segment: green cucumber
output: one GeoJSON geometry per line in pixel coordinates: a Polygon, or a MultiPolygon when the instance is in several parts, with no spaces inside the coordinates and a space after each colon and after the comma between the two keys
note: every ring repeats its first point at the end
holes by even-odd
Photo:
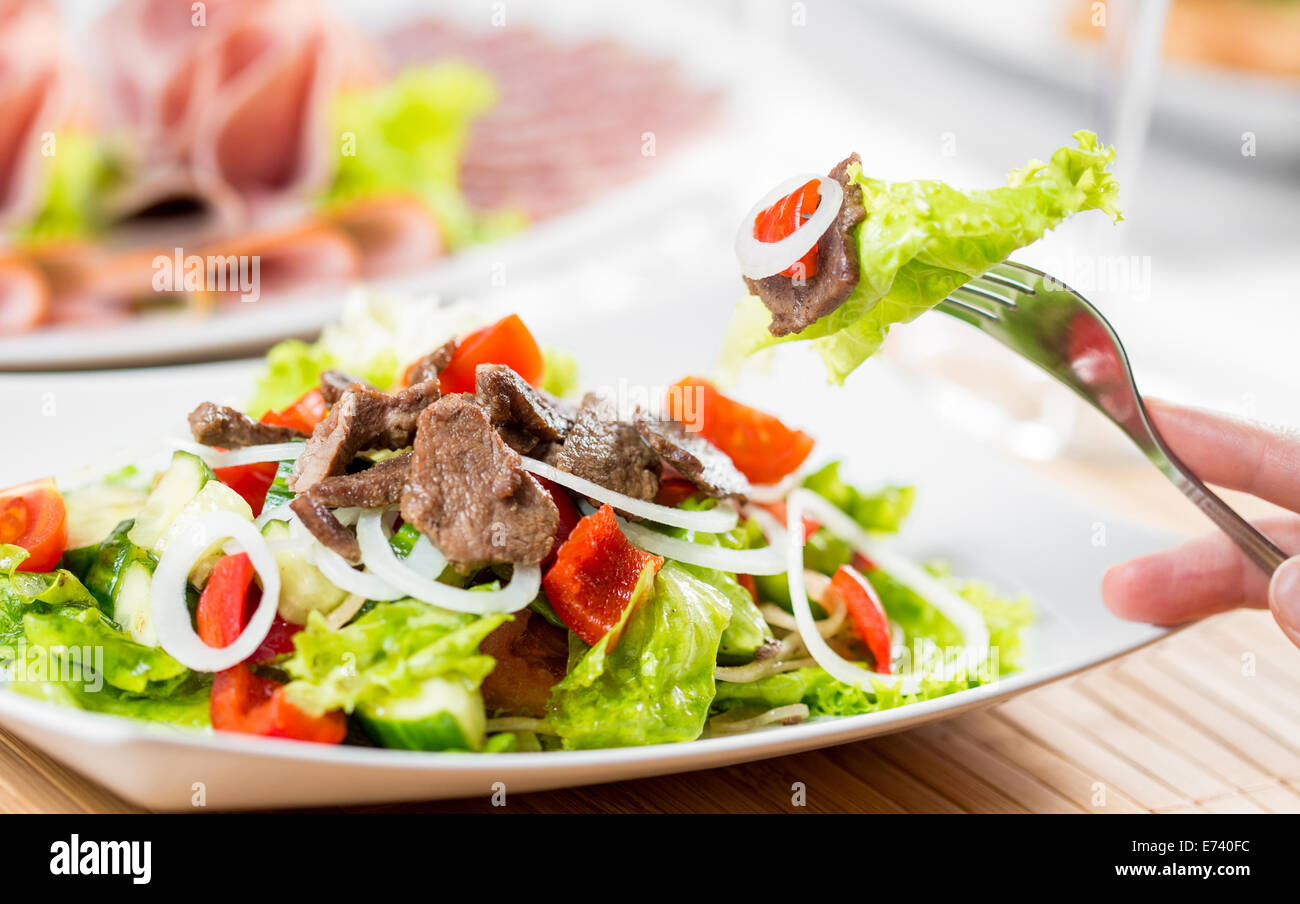
{"type": "Polygon", "coordinates": [[[128,536],[135,545],[152,550],[180,513],[214,477],[212,470],[198,455],[178,450],[173,455],[171,463],[148,496],[128,536]]]}
{"type": "Polygon", "coordinates": [[[486,719],[483,699],[478,691],[468,689],[462,682],[435,676],[424,681],[418,694],[393,698],[382,704],[363,704],[355,712],[367,734],[378,743],[389,748],[419,750],[479,750],[483,746],[486,730],[486,719]]]}
{"type": "MultiPolygon", "coordinates": [[[[286,620],[296,624],[305,624],[311,611],[319,611],[323,614],[330,612],[343,602],[347,594],[323,576],[306,555],[294,549],[280,548],[274,551],[281,578],[281,587],[278,610],[280,615],[286,620]]],[[[269,540],[283,540],[289,538],[290,530],[286,522],[271,520],[263,527],[262,534],[269,540]]]]}
{"type": "Polygon", "coordinates": [[[151,613],[151,588],[155,564],[150,556],[128,562],[117,584],[114,602],[113,619],[138,643],[152,647],[160,645],[152,622],[151,613]]]}

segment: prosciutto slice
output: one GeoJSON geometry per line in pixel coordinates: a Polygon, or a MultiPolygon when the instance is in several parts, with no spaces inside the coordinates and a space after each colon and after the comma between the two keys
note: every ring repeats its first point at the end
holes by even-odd
{"type": "Polygon", "coordinates": [[[13,0],[0,4],[0,230],[11,229],[32,219],[39,211],[45,189],[43,147],[45,133],[54,133],[78,112],[79,82],[64,45],[57,15],[48,0],[13,0]]]}
{"type": "Polygon", "coordinates": [[[313,193],[324,188],[333,175],[334,143],[328,124],[329,104],[341,88],[373,82],[380,67],[365,41],[344,27],[321,0],[209,0],[198,13],[192,5],[164,0],[123,0],[98,24],[103,43],[109,49],[108,78],[115,115],[151,152],[137,169],[163,168],[168,178],[135,186],[131,198],[137,211],[165,202],[174,207],[186,196],[194,208],[229,214],[227,190],[245,204],[244,220],[256,223],[282,222],[313,193]]]}

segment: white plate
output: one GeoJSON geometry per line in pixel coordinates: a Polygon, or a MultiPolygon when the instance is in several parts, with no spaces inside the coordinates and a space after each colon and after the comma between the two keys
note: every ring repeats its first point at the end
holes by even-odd
{"type": "MultiPolygon", "coordinates": [[[[815,433],[822,441],[822,455],[851,450],[850,475],[858,480],[915,479],[921,492],[903,538],[904,547],[918,556],[945,558],[959,574],[983,577],[1006,592],[1028,591],[1039,609],[1024,671],[992,685],[882,713],[775,728],[748,735],[642,748],[475,756],[332,747],[227,735],[207,736],[53,706],[0,690],[0,724],[135,803],[162,809],[189,809],[200,786],[209,808],[286,807],[488,795],[498,781],[514,792],[609,781],[720,766],[888,733],[983,705],[1116,656],[1162,636],[1159,629],[1117,621],[1102,608],[1097,587],[1108,564],[1167,544],[1171,538],[1061,493],[963,435],[934,423],[902,377],[877,363],[862,369],[843,390],[826,387],[809,358],[796,350],[785,354],[780,379],[755,377],[743,383],[742,394],[815,433]]],[[[236,398],[247,390],[248,363],[106,373],[0,377],[0,421],[24,439],[6,443],[0,466],[0,487],[119,452],[182,425],[182,415],[203,398],[236,398]]],[[[718,334],[706,328],[693,335],[667,316],[641,330],[639,343],[596,342],[627,333],[623,311],[586,310],[583,316],[587,385],[643,387],[700,367],[718,334]]],[[[573,329],[561,319],[524,312],[544,341],[555,343],[573,329]]]]}

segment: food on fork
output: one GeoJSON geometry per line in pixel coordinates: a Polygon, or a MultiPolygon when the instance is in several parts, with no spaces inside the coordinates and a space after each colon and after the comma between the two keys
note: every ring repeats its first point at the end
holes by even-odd
{"type": "Polygon", "coordinates": [[[827,177],[800,175],[769,192],[742,221],[736,239],[736,252],[750,293],[738,306],[724,347],[724,365],[735,372],[751,354],[781,343],[809,340],[822,358],[831,379],[839,383],[880,348],[892,324],[909,322],[935,306],[955,289],[1079,212],[1096,208],[1118,221],[1118,185],[1107,169],[1115,154],[1091,132],[1075,132],[1077,147],[1058,148],[1047,162],[1033,161],[1011,173],[1004,187],[963,192],[937,181],[888,182],[866,176],[856,153],[838,164],[827,177]]]}

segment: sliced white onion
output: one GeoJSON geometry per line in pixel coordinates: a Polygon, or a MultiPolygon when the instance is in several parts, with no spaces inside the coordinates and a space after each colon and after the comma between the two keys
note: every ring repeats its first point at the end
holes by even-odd
{"type": "Polygon", "coordinates": [[[774,484],[763,484],[751,485],[748,497],[752,502],[762,504],[778,502],[783,501],[790,491],[795,487],[801,476],[801,472],[798,469],[774,484]]]}
{"type": "Polygon", "coordinates": [[[266,509],[261,512],[254,521],[255,525],[261,528],[271,521],[275,520],[284,521],[289,521],[293,514],[290,507],[292,500],[288,500],[270,509],[266,509]]]}
{"type": "MultiPolygon", "coordinates": [[[[802,513],[807,510],[824,525],[895,578],[915,591],[954,625],[962,636],[965,646],[965,667],[972,672],[988,659],[989,635],[982,617],[968,602],[916,564],[874,539],[854,521],[833,505],[811,491],[797,488],[787,499],[787,526],[790,532],[801,530],[802,513]]],[[[870,689],[874,681],[900,689],[905,694],[917,693],[923,676],[915,673],[905,675],[876,673],[841,657],[830,648],[818,630],[806,595],[800,545],[787,543],[789,587],[798,630],[809,652],[826,671],[841,682],[870,689]]]]}
{"type": "Polygon", "coordinates": [[[546,463],[527,457],[522,457],[522,467],[526,470],[629,514],[657,523],[707,533],[722,533],[735,528],[739,514],[730,505],[720,505],[710,510],[688,511],[641,500],[600,486],[588,480],[558,469],[546,463]]]}
{"type": "Polygon", "coordinates": [[[743,219],[735,240],[735,251],[743,274],[752,279],[762,279],[779,273],[795,264],[819,241],[835,221],[843,202],[843,188],[835,179],[815,174],[802,174],[786,180],[764,195],[743,219]],[[820,201],[815,211],[790,236],[775,242],[763,242],[754,237],[754,224],[758,215],[777,201],[804,185],[811,180],[819,180],[820,201]]]}
{"type": "Polygon", "coordinates": [[[741,733],[770,724],[794,719],[800,721],[808,717],[810,711],[807,705],[798,703],[773,708],[754,717],[743,719],[728,718],[725,714],[714,717],[709,723],[712,734],[726,734],[741,733]]]}
{"type": "MultiPolygon", "coordinates": [[[[430,577],[418,572],[410,565],[398,559],[388,542],[380,512],[368,510],[358,522],[358,538],[366,566],[385,581],[402,590],[404,594],[426,603],[448,609],[475,614],[509,613],[521,610],[535,599],[540,588],[541,572],[537,565],[515,565],[511,582],[498,591],[468,590],[440,583],[434,579],[445,565],[445,557],[430,577]]],[[[438,564],[424,554],[431,567],[438,564]]]]}
{"type": "Polygon", "coordinates": [[[736,574],[769,575],[780,574],[785,568],[782,541],[777,541],[768,546],[755,549],[732,549],[710,544],[697,543],[667,536],[647,527],[617,519],[621,530],[630,542],[645,551],[684,563],[736,574]]]}
{"type": "Polygon", "coordinates": [[[301,454],[305,446],[305,440],[257,445],[225,451],[187,441],[174,439],[169,442],[176,448],[190,452],[200,457],[213,468],[220,468],[272,461],[295,461],[301,454]]]}
{"type": "Polygon", "coordinates": [[[359,595],[369,600],[386,601],[401,599],[407,595],[401,590],[371,571],[356,569],[334,551],[315,540],[311,548],[313,563],[329,581],[348,593],[359,595]]]}
{"type": "Polygon", "coordinates": [[[176,660],[196,671],[214,672],[229,668],[247,659],[265,639],[277,610],[280,591],[280,577],[277,562],[265,540],[252,523],[226,510],[197,514],[184,532],[169,542],[155,570],[150,589],[150,609],[152,621],[162,648],[176,660]],[[195,562],[216,543],[226,537],[237,541],[248,556],[261,581],[262,592],[259,604],[248,624],[233,643],[220,649],[209,646],[194,632],[186,596],[188,577],[195,562]]]}

